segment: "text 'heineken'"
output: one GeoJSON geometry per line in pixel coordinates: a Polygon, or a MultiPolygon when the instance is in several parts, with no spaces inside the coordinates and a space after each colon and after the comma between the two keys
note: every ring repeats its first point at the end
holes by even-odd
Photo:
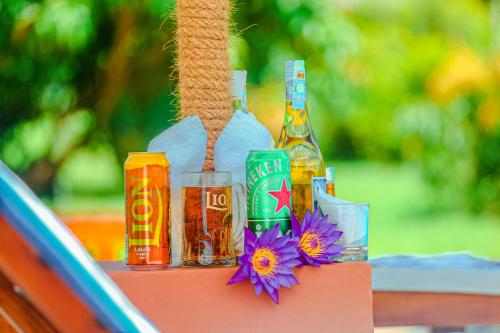
{"type": "Polygon", "coordinates": [[[284,149],[269,149],[265,150],[251,150],[246,161],[246,177],[248,217],[248,227],[258,235],[265,229],[271,229],[276,223],[280,223],[280,229],[282,234],[287,233],[290,229],[291,199],[291,188],[290,161],[286,152],[284,149]]]}

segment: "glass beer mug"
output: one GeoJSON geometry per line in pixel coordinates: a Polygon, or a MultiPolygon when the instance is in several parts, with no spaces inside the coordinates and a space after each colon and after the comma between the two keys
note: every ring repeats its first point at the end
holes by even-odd
{"type": "Polygon", "coordinates": [[[243,237],[243,229],[245,225],[245,209],[243,186],[233,191],[231,172],[187,172],[182,174],[183,233],[182,266],[230,266],[237,263],[235,250],[240,247],[243,237]]]}

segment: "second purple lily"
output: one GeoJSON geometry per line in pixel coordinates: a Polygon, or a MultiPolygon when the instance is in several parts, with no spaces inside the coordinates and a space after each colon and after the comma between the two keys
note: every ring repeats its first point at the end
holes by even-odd
{"type": "Polygon", "coordinates": [[[301,265],[310,265],[318,267],[322,264],[328,264],[337,262],[344,248],[336,243],[343,233],[336,230],[337,224],[328,223],[328,216],[320,217],[317,209],[311,214],[308,210],[301,225],[296,216],[292,213],[291,221],[292,231],[292,236],[298,239],[297,247],[300,255],[301,265]]]}

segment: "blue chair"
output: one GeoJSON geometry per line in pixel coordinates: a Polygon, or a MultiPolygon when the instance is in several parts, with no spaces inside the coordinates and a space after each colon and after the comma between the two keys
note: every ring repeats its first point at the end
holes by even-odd
{"type": "MultiPolygon", "coordinates": [[[[136,309],[122,292],[90,256],[70,231],[8,167],[0,161],[0,221],[4,224],[0,233],[6,234],[8,230],[13,229],[20,237],[33,251],[73,292],[87,307],[104,330],[115,332],[158,332],[157,328],[136,309]]],[[[0,266],[0,271],[8,277],[7,272],[12,272],[12,268],[0,266]]],[[[0,247],[6,247],[10,244],[1,243],[0,247]]],[[[7,239],[6,243],[16,241],[7,239]]]]}

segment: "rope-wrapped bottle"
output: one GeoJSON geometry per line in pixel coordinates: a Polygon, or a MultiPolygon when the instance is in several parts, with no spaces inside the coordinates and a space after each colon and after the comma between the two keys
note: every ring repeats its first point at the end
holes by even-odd
{"type": "Polygon", "coordinates": [[[180,118],[195,115],[199,116],[207,132],[207,152],[204,170],[214,170],[214,147],[218,136],[232,116],[232,106],[230,89],[231,73],[228,52],[230,0],[178,0],[176,8],[177,24],[178,61],[179,78],[180,118]]]}

